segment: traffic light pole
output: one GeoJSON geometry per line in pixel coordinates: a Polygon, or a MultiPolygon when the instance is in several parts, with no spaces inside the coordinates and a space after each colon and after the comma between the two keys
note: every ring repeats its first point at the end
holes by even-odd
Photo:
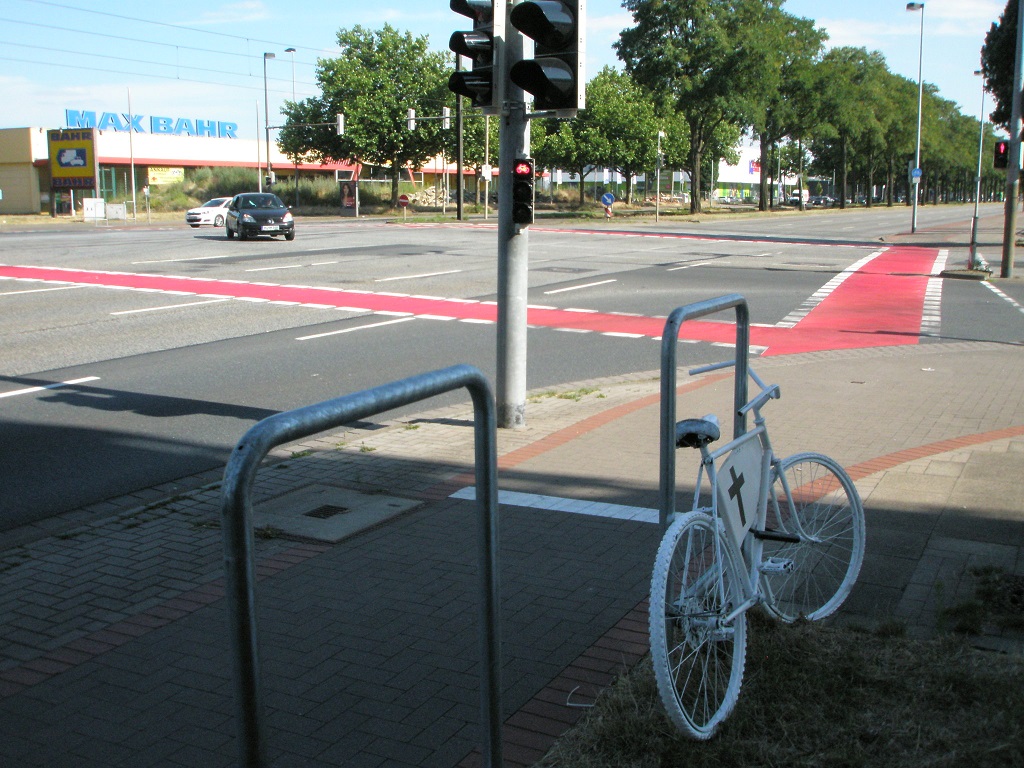
{"type": "Polygon", "coordinates": [[[1021,107],[1022,61],[1024,57],[1024,0],[1018,0],[1018,14],[1013,87],[1011,91],[1010,158],[1008,162],[1005,200],[1004,235],[1001,270],[1001,278],[1012,278],[1015,250],[1016,224],[1021,156],[1021,130],[1022,124],[1021,107]]]}
{"type": "Polygon", "coordinates": [[[514,63],[523,60],[524,38],[511,24],[506,24],[505,54],[501,76],[506,85],[502,128],[500,132],[498,198],[497,345],[497,373],[496,380],[497,426],[501,428],[516,428],[525,426],[527,344],[527,305],[529,244],[528,227],[515,224],[513,220],[513,167],[516,159],[529,155],[530,130],[523,90],[508,80],[508,71],[514,63]]]}

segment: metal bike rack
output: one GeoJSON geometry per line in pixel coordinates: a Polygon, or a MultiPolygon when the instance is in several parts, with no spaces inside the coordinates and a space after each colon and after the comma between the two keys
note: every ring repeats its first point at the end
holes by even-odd
{"type": "Polygon", "coordinates": [[[239,732],[240,765],[257,768],[268,765],[264,752],[262,703],[256,621],[254,543],[251,490],[261,461],[274,447],[355,421],[464,387],[470,391],[474,407],[476,494],[479,515],[480,625],[482,671],[481,704],[482,721],[485,725],[482,750],[486,765],[498,768],[502,765],[501,742],[499,589],[497,567],[497,464],[495,402],[489,385],[482,373],[473,366],[457,365],[272,416],[254,425],[238,443],[225,469],[222,497],[222,519],[227,597],[229,605],[239,732]]]}
{"type": "Polygon", "coordinates": [[[746,432],[746,415],[740,410],[747,402],[749,340],[749,311],[745,298],[737,293],[679,307],[670,314],[665,324],[662,339],[660,442],[660,508],[659,521],[663,529],[667,527],[668,521],[675,512],[675,435],[676,413],[677,351],[680,326],[687,321],[732,308],[736,309],[736,339],[734,401],[734,440],[746,432]]]}

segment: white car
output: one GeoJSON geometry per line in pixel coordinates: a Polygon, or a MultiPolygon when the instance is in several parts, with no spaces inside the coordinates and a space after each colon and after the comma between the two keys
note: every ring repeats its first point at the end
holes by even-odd
{"type": "Polygon", "coordinates": [[[232,198],[228,197],[220,197],[209,200],[201,206],[187,211],[185,219],[189,226],[196,228],[202,225],[211,225],[217,227],[224,227],[225,217],[225,211],[232,198]]]}

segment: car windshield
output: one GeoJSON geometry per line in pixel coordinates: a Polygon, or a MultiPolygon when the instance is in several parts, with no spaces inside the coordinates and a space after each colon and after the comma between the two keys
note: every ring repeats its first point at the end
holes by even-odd
{"type": "Polygon", "coordinates": [[[262,195],[253,195],[243,198],[241,202],[241,207],[250,209],[257,208],[271,209],[272,208],[285,208],[284,204],[276,195],[268,194],[262,195]]]}
{"type": "Polygon", "coordinates": [[[213,199],[205,203],[201,207],[221,207],[227,198],[216,198],[218,199],[213,199]]]}

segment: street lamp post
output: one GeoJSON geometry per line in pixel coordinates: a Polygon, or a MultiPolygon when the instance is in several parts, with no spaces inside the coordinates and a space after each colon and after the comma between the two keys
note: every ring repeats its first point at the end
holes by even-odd
{"type": "MultiPolygon", "coordinates": [[[[985,120],[984,116],[985,90],[983,82],[982,92],[981,110],[979,114],[980,123],[978,156],[974,210],[972,222],[968,269],[978,269],[977,250],[977,235],[982,167],[982,160],[985,120]]],[[[977,70],[973,73],[977,76],[982,76],[982,70],[977,70]]]]}
{"type": "Polygon", "coordinates": [[[919,64],[918,83],[919,87],[918,100],[917,132],[914,169],[912,181],[913,191],[912,216],[912,233],[916,233],[917,225],[917,214],[920,185],[920,165],[921,133],[923,90],[922,70],[923,52],[923,31],[925,2],[910,2],[906,4],[906,11],[921,11],[919,51],[919,64]]]}
{"type": "Polygon", "coordinates": [[[662,164],[661,139],[667,135],[663,131],[659,130],[657,136],[657,148],[656,171],[656,222],[660,222],[660,173],[662,164]]]}
{"type": "Polygon", "coordinates": [[[276,58],[275,53],[269,52],[264,52],[263,57],[264,82],[265,100],[265,135],[266,153],[268,190],[272,185],[272,165],[270,157],[269,116],[268,87],[267,89],[267,60],[276,58]]]}
{"type": "MultiPolygon", "coordinates": [[[[286,52],[291,54],[292,80],[292,99],[293,105],[296,101],[295,80],[295,67],[294,54],[297,48],[290,47],[285,49],[286,52]]],[[[296,208],[299,203],[298,178],[298,165],[297,154],[294,158],[294,171],[295,201],[296,208]]]]}

